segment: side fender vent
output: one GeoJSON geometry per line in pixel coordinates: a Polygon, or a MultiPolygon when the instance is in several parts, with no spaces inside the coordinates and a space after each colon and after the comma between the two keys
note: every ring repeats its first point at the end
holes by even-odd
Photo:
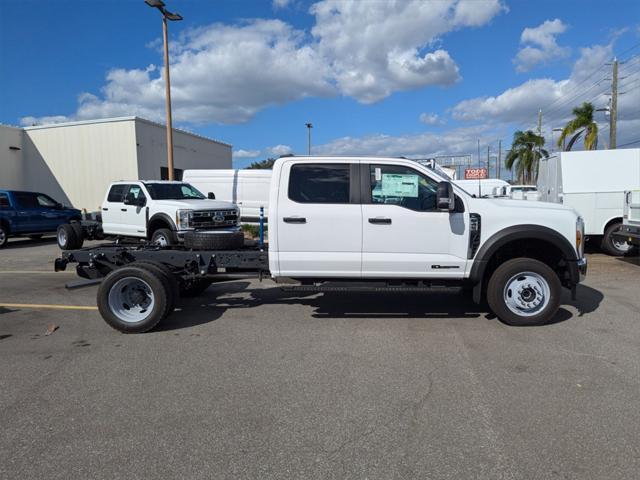
{"type": "Polygon", "coordinates": [[[477,252],[480,245],[481,231],[481,218],[479,214],[475,213],[470,213],[470,222],[469,227],[470,233],[469,240],[468,255],[468,259],[472,259],[477,252]]]}

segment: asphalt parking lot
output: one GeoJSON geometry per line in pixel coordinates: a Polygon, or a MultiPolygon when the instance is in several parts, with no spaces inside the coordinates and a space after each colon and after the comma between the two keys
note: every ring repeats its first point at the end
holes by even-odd
{"type": "Polygon", "coordinates": [[[0,256],[0,478],[27,478],[352,479],[636,479],[640,468],[640,261],[589,254],[589,275],[575,302],[566,293],[563,306],[552,324],[533,328],[509,328],[479,309],[461,292],[432,292],[421,294],[286,294],[269,283],[244,280],[213,285],[202,297],[188,300],[155,331],[141,335],[122,335],[106,325],[94,309],[96,287],[67,291],[63,283],[75,278],[72,272],[53,273],[53,260],[59,251],[53,241],[13,240],[0,256]],[[50,323],[60,327],[49,336],[45,334],[50,323]]]}

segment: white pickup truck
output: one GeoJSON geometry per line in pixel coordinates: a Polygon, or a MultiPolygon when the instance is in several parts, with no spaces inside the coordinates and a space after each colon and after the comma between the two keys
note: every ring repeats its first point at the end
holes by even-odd
{"type": "Polygon", "coordinates": [[[557,204],[506,199],[476,198],[433,171],[410,160],[372,157],[289,157],[276,160],[271,178],[268,249],[245,248],[228,251],[199,250],[180,247],[169,249],[138,248],[129,250],[109,246],[67,251],[56,262],[57,270],[64,269],[69,261],[78,263],[77,271],[83,277],[102,280],[98,295],[98,305],[103,318],[116,329],[126,332],[142,332],[154,327],[173,307],[178,289],[191,292],[205,288],[219,272],[231,269],[269,277],[289,289],[320,291],[372,289],[376,291],[421,290],[435,286],[468,287],[479,304],[484,297],[493,312],[504,322],[515,325],[535,325],[549,322],[559,307],[562,286],[574,291],[586,272],[586,260],[583,255],[584,227],[582,220],[573,209],[557,204]]]}
{"type": "Polygon", "coordinates": [[[239,209],[234,203],[214,200],[215,196],[211,193],[207,197],[188,183],[176,181],[121,181],[112,183],[108,189],[101,207],[101,223],[87,222],[62,226],[58,231],[58,244],[64,249],[80,247],[84,239],[98,238],[95,232],[99,230],[101,236],[129,239],[145,239],[156,245],[163,246],[170,246],[185,242],[197,244],[206,247],[229,248],[229,246],[242,246],[243,236],[239,226],[239,209]]]}

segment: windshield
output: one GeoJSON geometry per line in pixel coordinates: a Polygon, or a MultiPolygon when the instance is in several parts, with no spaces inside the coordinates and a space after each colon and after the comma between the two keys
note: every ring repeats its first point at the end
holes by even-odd
{"type": "Polygon", "coordinates": [[[186,183],[144,183],[152,199],[157,200],[182,200],[205,199],[206,197],[194,187],[186,183]]]}

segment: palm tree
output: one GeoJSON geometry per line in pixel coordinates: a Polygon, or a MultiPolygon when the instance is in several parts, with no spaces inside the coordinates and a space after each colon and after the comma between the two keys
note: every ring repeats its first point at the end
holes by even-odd
{"type": "Polygon", "coordinates": [[[505,166],[510,169],[516,168],[516,174],[519,182],[526,184],[534,183],[537,179],[538,165],[541,158],[548,157],[548,151],[542,148],[545,143],[544,137],[529,130],[525,132],[521,131],[515,131],[511,149],[505,160],[505,166]]]}
{"type": "Polygon", "coordinates": [[[570,151],[573,145],[584,132],[584,149],[591,150],[597,149],[598,126],[593,117],[594,113],[594,107],[592,103],[584,102],[581,106],[575,107],[572,111],[574,118],[567,123],[562,132],[558,141],[558,147],[562,146],[567,137],[573,135],[566,146],[565,150],[570,151]]]}

